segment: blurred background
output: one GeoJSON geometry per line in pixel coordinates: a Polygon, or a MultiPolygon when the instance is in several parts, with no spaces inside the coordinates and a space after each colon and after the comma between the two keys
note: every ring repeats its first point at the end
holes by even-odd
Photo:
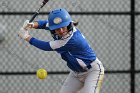
{"type": "MultiPolygon", "coordinates": [[[[140,53],[139,49],[140,47],[140,37],[137,35],[140,35],[140,0],[50,0],[41,10],[41,12],[35,20],[43,19],[43,20],[47,19],[48,13],[52,10],[56,8],[66,8],[70,13],[74,21],[79,21],[78,27],[85,36],[92,47],[95,51],[98,57],[104,65],[105,69],[105,76],[101,93],[139,93],[140,89],[139,82],[140,84],[140,57],[139,59],[140,53]]],[[[48,52],[40,50],[30,45],[17,37],[17,33],[22,26],[25,20],[30,19],[43,0],[0,0],[0,93],[58,93],[69,72],[69,70],[66,65],[66,61],[65,63],[56,52],[48,52]],[[48,78],[42,81],[38,79],[35,75],[37,69],[44,68],[49,72],[48,78]]],[[[31,35],[39,39],[47,41],[53,40],[48,30],[31,30],[31,35]]]]}

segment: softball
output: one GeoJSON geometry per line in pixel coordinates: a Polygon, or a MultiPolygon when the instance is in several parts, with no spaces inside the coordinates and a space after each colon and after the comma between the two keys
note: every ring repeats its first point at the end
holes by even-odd
{"type": "Polygon", "coordinates": [[[44,79],[46,78],[48,74],[46,70],[42,68],[41,68],[37,70],[36,74],[38,78],[43,80],[44,79]]]}

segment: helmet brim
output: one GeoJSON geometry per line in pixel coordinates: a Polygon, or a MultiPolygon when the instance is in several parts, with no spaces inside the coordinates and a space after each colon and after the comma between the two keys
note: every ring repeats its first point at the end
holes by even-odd
{"type": "Polygon", "coordinates": [[[70,23],[71,22],[62,22],[64,23],[53,25],[54,26],[49,26],[49,29],[52,30],[58,29],[64,27],[68,26],[70,23]]]}

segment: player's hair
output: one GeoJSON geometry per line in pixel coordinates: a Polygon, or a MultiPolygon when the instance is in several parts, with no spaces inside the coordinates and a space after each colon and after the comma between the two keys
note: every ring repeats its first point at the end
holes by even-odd
{"type": "Polygon", "coordinates": [[[70,22],[70,23],[67,27],[68,31],[72,31],[73,29],[73,27],[78,25],[78,22],[70,22]]]}
{"type": "Polygon", "coordinates": [[[76,26],[77,26],[79,22],[77,21],[78,22],[73,22],[73,25],[76,26]]]}

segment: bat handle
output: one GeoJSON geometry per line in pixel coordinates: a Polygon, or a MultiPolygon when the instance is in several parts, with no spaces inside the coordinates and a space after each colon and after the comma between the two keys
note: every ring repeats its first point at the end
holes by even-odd
{"type": "Polygon", "coordinates": [[[39,13],[40,12],[36,12],[33,16],[29,21],[29,23],[32,22],[39,13]]]}

